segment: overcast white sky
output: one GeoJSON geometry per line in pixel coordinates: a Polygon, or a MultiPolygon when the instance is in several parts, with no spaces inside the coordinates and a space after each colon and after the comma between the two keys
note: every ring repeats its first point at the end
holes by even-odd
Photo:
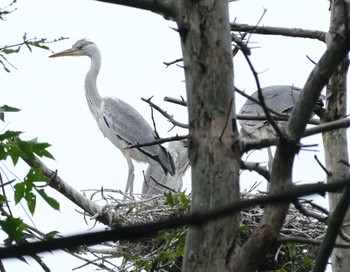
{"type": "MultiPolygon", "coordinates": [[[[2,44],[13,44],[19,42],[24,32],[30,37],[45,37],[52,39],[63,36],[71,39],[50,46],[56,52],[68,48],[80,38],[87,37],[98,45],[102,53],[102,69],[97,83],[102,95],[117,96],[135,107],[151,122],[149,106],[139,98],[154,96],[154,100],[180,121],[186,122],[188,116],[183,108],[162,102],[164,96],[186,97],[183,70],[175,66],[165,68],[162,61],[171,61],[181,57],[181,49],[177,33],[171,29],[175,24],[153,13],[120,6],[85,0],[34,0],[28,1],[20,0],[15,6],[19,9],[13,14],[6,17],[7,21],[2,23],[2,44]]],[[[28,139],[36,137],[51,144],[50,150],[57,161],[44,160],[53,169],[57,169],[60,176],[78,190],[103,187],[124,190],[127,174],[127,164],[121,153],[103,137],[89,111],[85,99],[83,84],[85,75],[89,67],[89,58],[69,58],[49,59],[50,52],[37,49],[30,53],[23,47],[23,53],[8,58],[18,69],[8,74],[0,70],[2,82],[1,103],[23,109],[20,113],[6,115],[7,129],[24,131],[23,138],[28,139]]],[[[313,67],[306,55],[317,61],[325,49],[325,45],[318,41],[254,35],[250,40],[257,48],[253,50],[252,61],[260,76],[262,86],[288,84],[302,87],[313,67]]],[[[247,0],[230,3],[230,19],[240,23],[256,24],[266,7],[267,11],[261,25],[295,27],[327,31],[329,19],[329,1],[324,0],[292,1],[247,0]]],[[[72,204],[49,188],[48,193],[56,197],[61,203],[61,212],[39,207],[33,219],[37,227],[46,231],[59,230],[66,235],[88,231],[92,225],[87,226],[72,204]]],[[[323,160],[322,152],[301,152],[296,161],[294,180],[311,182],[325,179],[312,157],[316,154],[323,160]],[[307,162],[308,171],[304,170],[307,162]]],[[[242,56],[235,57],[235,84],[249,93],[256,91],[254,79],[242,56]]],[[[56,251],[54,256],[42,253],[52,271],[68,271],[82,263],[56,251]]],[[[169,132],[172,125],[156,114],[157,127],[162,137],[187,133],[180,128],[169,132]]],[[[6,271],[39,271],[38,266],[30,261],[30,267],[16,260],[5,261],[6,271]]],[[[140,192],[142,181],[142,171],[148,167],[144,164],[136,164],[135,192],[140,192]]],[[[256,176],[244,174],[242,188],[261,178],[256,176]]],[[[15,170],[20,178],[28,169],[21,164],[15,170]]],[[[264,152],[256,152],[253,157],[262,161],[266,160],[264,152]]],[[[237,110],[244,104],[244,99],[237,95],[236,104],[237,110]]],[[[305,139],[306,144],[320,142],[320,137],[305,139]]],[[[190,190],[189,174],[184,185],[190,190]]],[[[92,266],[79,271],[93,271],[92,266]]]]}

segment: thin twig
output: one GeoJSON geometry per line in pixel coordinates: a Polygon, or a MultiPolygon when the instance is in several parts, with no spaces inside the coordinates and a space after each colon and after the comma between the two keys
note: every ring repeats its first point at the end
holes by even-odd
{"type": "Polygon", "coordinates": [[[183,58],[180,58],[173,61],[169,62],[163,62],[164,66],[165,64],[167,69],[169,66],[170,66],[179,62],[182,62],[183,60],[183,58]]]}
{"type": "Polygon", "coordinates": [[[309,217],[314,218],[321,222],[326,222],[328,216],[323,216],[322,214],[309,210],[302,205],[299,200],[295,200],[294,202],[293,200],[293,204],[298,211],[305,216],[309,217]]]}
{"type": "Polygon", "coordinates": [[[179,136],[178,135],[174,136],[166,138],[158,139],[152,142],[139,144],[131,145],[125,148],[128,149],[137,148],[147,146],[151,146],[165,143],[175,141],[183,140],[188,138],[188,135],[179,136]]]}
{"type": "Polygon", "coordinates": [[[221,141],[224,133],[226,131],[229,121],[229,119],[231,115],[233,100],[233,98],[231,98],[228,111],[227,114],[224,128],[223,129],[219,138],[219,141],[221,141]]]}
{"type": "MultiPolygon", "coordinates": [[[[286,236],[282,236],[277,239],[277,242],[282,244],[291,243],[308,244],[311,245],[319,245],[323,242],[319,240],[305,238],[299,237],[286,236]]],[[[340,248],[350,248],[350,244],[339,243],[335,243],[335,245],[333,246],[340,248]]]]}
{"type": "Polygon", "coordinates": [[[314,155],[314,158],[321,168],[326,174],[328,177],[332,177],[333,175],[334,174],[330,171],[328,171],[328,170],[320,161],[317,156],[318,155],[314,155]]]}
{"type": "Polygon", "coordinates": [[[231,28],[231,31],[245,32],[257,34],[268,35],[281,35],[287,37],[307,38],[312,39],[316,39],[320,41],[325,42],[325,40],[326,32],[322,31],[312,30],[308,30],[297,28],[287,28],[277,27],[261,26],[242,24],[232,23],[230,24],[231,28]]]}
{"type": "Polygon", "coordinates": [[[183,106],[187,107],[187,102],[181,95],[181,99],[174,98],[165,96],[164,99],[164,101],[169,102],[183,106]]]}
{"type": "Polygon", "coordinates": [[[186,124],[181,123],[177,121],[169,114],[165,111],[160,108],[159,106],[152,102],[151,103],[151,98],[147,99],[143,98],[141,98],[141,100],[147,103],[153,108],[157,110],[159,112],[165,117],[175,126],[177,126],[183,128],[188,128],[188,125],[186,124]]]}

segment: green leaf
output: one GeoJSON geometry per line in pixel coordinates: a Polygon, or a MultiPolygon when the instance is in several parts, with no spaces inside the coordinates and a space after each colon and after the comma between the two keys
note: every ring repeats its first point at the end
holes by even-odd
{"type": "Polygon", "coordinates": [[[44,239],[52,239],[57,237],[57,235],[61,232],[56,231],[52,231],[50,232],[49,232],[44,235],[44,239]]]}
{"type": "Polygon", "coordinates": [[[49,153],[46,149],[51,146],[49,143],[42,142],[38,142],[37,139],[34,139],[30,141],[32,143],[33,147],[33,152],[39,156],[42,157],[47,157],[53,159],[55,159],[54,158],[51,153],[49,153]]]}
{"type": "Polygon", "coordinates": [[[49,272],[51,271],[47,265],[42,261],[42,257],[38,256],[39,255],[35,255],[31,257],[41,266],[41,267],[45,272],[49,272]]]}
{"type": "Polygon", "coordinates": [[[182,204],[184,209],[187,210],[191,209],[190,208],[190,202],[188,198],[185,193],[186,192],[183,192],[179,194],[178,197],[180,200],[182,204]]]}
{"type": "Polygon", "coordinates": [[[37,191],[41,196],[52,208],[56,210],[60,210],[60,203],[55,199],[47,195],[45,191],[42,189],[38,189],[36,188],[37,191]]]}
{"type": "MultiPolygon", "coordinates": [[[[47,42],[46,41],[45,39],[42,39],[38,41],[30,41],[26,43],[29,46],[27,47],[32,46],[37,47],[42,49],[49,50],[51,49],[43,43],[47,42]]],[[[31,49],[30,50],[31,52],[31,49]]]]}
{"type": "Polygon", "coordinates": [[[14,191],[14,196],[15,204],[18,204],[23,197],[24,197],[25,189],[25,185],[22,181],[21,183],[17,183],[14,187],[15,193],[14,191]]]}
{"type": "Polygon", "coordinates": [[[0,141],[8,140],[12,140],[14,137],[18,137],[22,132],[18,131],[14,131],[8,130],[2,134],[0,134],[0,141]]]}
{"type": "Polygon", "coordinates": [[[34,214],[36,206],[36,197],[31,190],[26,192],[25,193],[24,198],[26,199],[28,208],[32,215],[34,214]]]}
{"type": "Polygon", "coordinates": [[[246,234],[247,232],[248,234],[250,230],[248,226],[244,225],[243,224],[240,228],[240,232],[246,234]]]}
{"type": "Polygon", "coordinates": [[[305,267],[309,269],[311,269],[312,268],[314,264],[313,260],[309,257],[308,256],[304,256],[302,259],[302,262],[304,266],[305,267]]]}
{"type": "Polygon", "coordinates": [[[11,107],[7,105],[4,105],[0,107],[0,120],[4,121],[4,112],[16,112],[21,110],[13,107],[11,107]]]}
{"type": "Polygon", "coordinates": [[[171,192],[167,192],[165,196],[166,196],[166,204],[167,204],[172,207],[175,205],[175,201],[172,193],[171,192]]]}
{"type": "Polygon", "coordinates": [[[8,201],[6,197],[7,196],[5,196],[1,194],[0,195],[0,205],[2,206],[4,204],[8,203],[8,201]]]}
{"type": "Polygon", "coordinates": [[[10,49],[8,48],[2,49],[2,52],[5,54],[9,54],[18,53],[20,49],[20,47],[19,47],[15,49],[10,49]]]}
{"type": "Polygon", "coordinates": [[[16,112],[20,111],[20,109],[13,107],[9,106],[5,104],[6,105],[1,106],[0,109],[1,112],[16,112]]]}
{"type": "Polygon", "coordinates": [[[42,174],[42,168],[31,168],[27,174],[25,178],[25,181],[31,182],[31,183],[39,181],[49,182],[49,178],[42,174]]]}
{"type": "Polygon", "coordinates": [[[0,221],[0,225],[3,231],[7,233],[8,237],[4,241],[6,246],[22,243],[24,239],[24,231],[26,228],[26,226],[20,218],[15,218],[11,216],[8,216],[4,221],[0,221]]]}

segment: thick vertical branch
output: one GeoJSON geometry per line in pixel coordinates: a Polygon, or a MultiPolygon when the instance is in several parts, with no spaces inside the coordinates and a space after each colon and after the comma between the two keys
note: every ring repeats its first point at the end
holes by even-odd
{"type": "MultiPolygon", "coordinates": [[[[338,29],[324,54],[311,73],[304,87],[304,89],[286,125],[285,133],[287,138],[278,144],[273,164],[270,182],[271,186],[270,189],[271,193],[281,192],[287,190],[292,186],[291,179],[293,163],[295,155],[298,151],[297,145],[305,130],[306,125],[315,104],[323,87],[327,84],[336,67],[344,60],[349,50],[349,44],[344,27],[338,29]]],[[[270,245],[276,240],[276,236],[281,228],[286,214],[288,210],[288,203],[275,206],[270,205],[265,208],[264,214],[257,229],[253,233],[242,249],[237,252],[238,257],[233,264],[232,271],[255,271],[270,245]]]]}
{"type": "MultiPolygon", "coordinates": [[[[342,161],[348,162],[348,147],[346,133],[346,128],[323,133],[323,140],[325,152],[325,157],[326,167],[331,174],[328,177],[328,182],[331,182],[337,179],[349,177],[349,169],[342,161]]],[[[347,84],[347,77],[349,61],[346,57],[335,71],[328,83],[327,88],[327,99],[325,119],[322,121],[326,122],[338,120],[346,116],[347,84]]],[[[331,12],[330,35],[331,39],[329,42],[337,36],[337,30],[346,20],[345,16],[344,4],[342,0],[333,0],[331,3],[331,12]]],[[[331,258],[332,262],[332,270],[337,272],[344,271],[349,271],[350,267],[350,253],[348,249],[334,248],[331,258]]],[[[341,192],[337,193],[331,193],[329,196],[329,203],[331,212],[336,207],[341,197],[341,192]]],[[[348,222],[350,222],[350,213],[348,209],[343,222],[349,226],[344,229],[346,233],[350,234],[350,228],[348,222]]]]}
{"type": "MultiPolygon", "coordinates": [[[[240,163],[240,153],[235,122],[232,123],[234,109],[233,72],[228,11],[228,2],[208,0],[196,1],[189,1],[181,0],[181,17],[177,18],[181,39],[185,71],[189,116],[189,154],[192,170],[192,211],[203,211],[218,207],[239,200],[239,191],[238,178],[240,163]]],[[[234,216],[209,223],[200,228],[190,228],[188,233],[183,267],[185,271],[228,271],[227,265],[230,254],[236,243],[236,237],[239,227],[239,214],[234,216]]]]}

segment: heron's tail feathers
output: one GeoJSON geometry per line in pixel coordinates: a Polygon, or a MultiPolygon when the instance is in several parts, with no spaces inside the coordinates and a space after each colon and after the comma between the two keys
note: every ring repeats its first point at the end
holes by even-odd
{"type": "Polygon", "coordinates": [[[165,173],[169,173],[172,177],[175,173],[175,165],[172,157],[168,151],[162,146],[160,144],[160,147],[157,159],[158,162],[164,171],[165,173]]]}

